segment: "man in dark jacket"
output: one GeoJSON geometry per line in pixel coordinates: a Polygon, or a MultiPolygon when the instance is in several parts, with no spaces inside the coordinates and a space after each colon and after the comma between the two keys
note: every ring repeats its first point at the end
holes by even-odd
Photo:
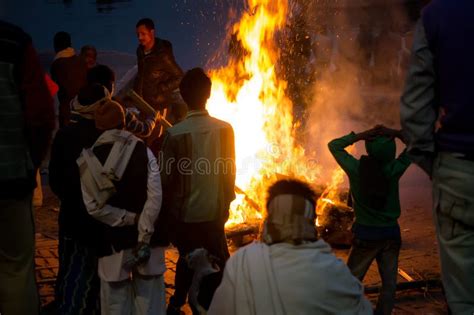
{"type": "Polygon", "coordinates": [[[474,14],[474,2],[469,0],[450,1],[446,0],[434,0],[424,10],[421,18],[416,27],[411,61],[404,93],[401,99],[401,122],[408,138],[408,152],[411,158],[425,170],[433,180],[433,197],[434,215],[440,252],[442,278],[449,307],[453,314],[474,314],[474,126],[473,122],[474,112],[474,58],[473,26],[474,14]]]}
{"type": "MultiPolygon", "coordinates": [[[[146,18],[140,20],[136,26],[137,36],[140,44],[137,50],[137,59],[138,71],[134,86],[134,90],[161,115],[168,119],[173,124],[180,120],[184,117],[187,110],[179,94],[178,88],[183,74],[182,70],[175,60],[173,53],[172,45],[169,41],[155,37],[155,26],[151,19],[146,18]]],[[[150,144],[162,134],[161,128],[156,128],[156,130],[147,142],[150,144]]]]}
{"type": "Polygon", "coordinates": [[[61,202],[59,216],[59,270],[56,285],[56,302],[59,314],[99,314],[99,279],[97,275],[97,239],[101,232],[101,224],[88,215],[83,200],[80,183],[79,172],[76,161],[83,149],[92,146],[102,132],[95,127],[95,110],[105,97],[104,87],[98,84],[85,86],[80,92],[76,100],[75,116],[76,122],[58,131],[53,143],[49,168],[49,183],[52,190],[57,195],[61,202]]]}
{"type": "Polygon", "coordinates": [[[56,54],[55,58],[51,66],[50,72],[53,80],[58,84],[59,88],[58,95],[58,99],[60,103],[59,108],[59,127],[61,128],[69,123],[70,115],[70,102],[79,92],[82,87],[86,85],[86,81],[87,67],[85,62],[81,57],[77,56],[72,46],[70,34],[63,32],[58,32],[54,38],[54,47],[56,54]]]}
{"type": "Polygon", "coordinates": [[[0,21],[0,188],[0,314],[5,315],[34,315],[39,313],[39,301],[35,282],[34,259],[35,251],[34,222],[32,210],[32,194],[35,187],[35,173],[46,153],[54,125],[54,114],[53,99],[46,84],[44,71],[41,67],[37,53],[33,47],[31,38],[19,28],[13,25],[0,21]]]}

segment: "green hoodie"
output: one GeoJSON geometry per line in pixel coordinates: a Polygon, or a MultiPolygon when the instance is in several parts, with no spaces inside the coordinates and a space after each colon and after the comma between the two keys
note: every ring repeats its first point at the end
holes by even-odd
{"type": "Polygon", "coordinates": [[[381,209],[375,209],[370,207],[371,202],[365,198],[368,195],[361,191],[359,165],[360,167],[360,161],[348,153],[344,148],[356,142],[356,136],[353,132],[345,136],[331,141],[328,145],[329,149],[337,162],[346,173],[349,178],[351,192],[354,200],[354,208],[356,219],[356,223],[367,226],[385,227],[398,225],[397,219],[400,215],[400,204],[398,183],[400,178],[411,163],[405,151],[395,160],[396,148],[395,141],[384,137],[378,137],[372,141],[366,141],[366,149],[369,156],[374,158],[381,163],[385,178],[388,178],[388,191],[385,206],[381,209]]]}

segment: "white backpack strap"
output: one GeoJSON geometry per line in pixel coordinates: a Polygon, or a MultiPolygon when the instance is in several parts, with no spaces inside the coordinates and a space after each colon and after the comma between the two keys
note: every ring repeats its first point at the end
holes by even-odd
{"type": "Polygon", "coordinates": [[[128,164],[136,146],[137,142],[142,140],[139,139],[131,133],[127,132],[119,132],[113,135],[114,139],[114,143],[112,148],[105,163],[103,168],[105,172],[110,179],[118,181],[122,178],[128,164]]]}
{"type": "Polygon", "coordinates": [[[102,165],[91,149],[83,149],[81,155],[97,185],[100,190],[104,190],[113,188],[114,186],[111,180],[105,176],[104,177],[105,173],[102,165]]]}
{"type": "Polygon", "coordinates": [[[115,193],[115,187],[111,181],[102,173],[102,166],[91,150],[84,149],[77,160],[77,164],[79,168],[81,182],[84,187],[94,199],[97,203],[99,208],[103,207],[111,196],[115,193]]]}
{"type": "Polygon", "coordinates": [[[109,130],[104,132],[94,144],[91,149],[107,144],[113,144],[112,148],[103,166],[103,172],[112,180],[119,181],[123,175],[135,148],[137,141],[143,141],[127,131],[121,130],[109,130]]]}
{"type": "Polygon", "coordinates": [[[140,140],[132,134],[128,132],[119,130],[110,130],[105,132],[101,135],[90,149],[84,149],[77,161],[80,171],[81,181],[89,192],[97,202],[100,208],[104,206],[108,200],[116,191],[113,181],[119,181],[123,175],[135,148],[136,144],[140,140]],[[114,143],[103,166],[92,150],[98,146],[114,143]]]}

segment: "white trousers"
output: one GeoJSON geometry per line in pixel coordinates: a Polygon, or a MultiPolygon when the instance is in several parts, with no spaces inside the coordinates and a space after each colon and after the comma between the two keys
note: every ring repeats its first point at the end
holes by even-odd
{"type": "Polygon", "coordinates": [[[166,298],[164,280],[163,275],[157,276],[142,276],[134,274],[132,279],[116,282],[107,282],[101,279],[101,314],[104,315],[162,315],[166,314],[166,298]]]}

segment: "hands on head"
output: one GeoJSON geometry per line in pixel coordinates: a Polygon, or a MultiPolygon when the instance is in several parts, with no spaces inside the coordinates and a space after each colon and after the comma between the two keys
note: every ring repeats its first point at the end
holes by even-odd
{"type": "Polygon", "coordinates": [[[391,138],[398,138],[402,141],[405,142],[405,140],[401,130],[393,129],[380,124],[381,125],[377,125],[372,128],[357,134],[356,137],[357,135],[358,140],[372,140],[378,136],[383,136],[391,138]]]}

